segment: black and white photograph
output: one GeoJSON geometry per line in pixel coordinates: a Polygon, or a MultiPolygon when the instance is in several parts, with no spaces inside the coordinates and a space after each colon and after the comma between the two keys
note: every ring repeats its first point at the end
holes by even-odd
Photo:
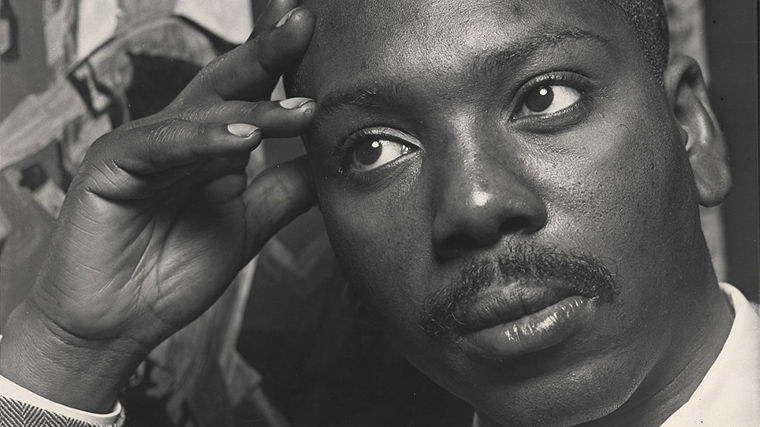
{"type": "Polygon", "coordinates": [[[759,3],[751,0],[0,0],[0,427],[650,427],[760,427],[760,352],[759,3]]]}

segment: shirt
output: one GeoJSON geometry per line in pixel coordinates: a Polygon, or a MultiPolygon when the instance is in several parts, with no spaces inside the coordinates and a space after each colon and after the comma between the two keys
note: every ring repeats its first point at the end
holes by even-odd
{"type": "Polygon", "coordinates": [[[664,422],[662,427],[698,426],[714,426],[731,425],[737,427],[755,427],[760,425],[760,315],[739,290],[727,284],[721,284],[721,288],[729,300],[735,314],[731,330],[722,350],[710,369],[688,401],[664,422]]]}

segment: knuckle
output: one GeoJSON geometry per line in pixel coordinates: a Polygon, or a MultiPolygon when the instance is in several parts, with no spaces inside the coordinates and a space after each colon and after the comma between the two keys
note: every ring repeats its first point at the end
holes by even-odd
{"type": "Polygon", "coordinates": [[[213,106],[207,109],[210,116],[220,119],[215,121],[229,122],[244,121],[253,117],[260,116],[268,110],[266,107],[266,103],[258,102],[231,102],[227,101],[213,106]]]}
{"type": "Polygon", "coordinates": [[[139,120],[143,120],[147,119],[146,124],[155,123],[168,118],[180,116],[183,110],[187,108],[184,103],[184,101],[181,94],[168,105],[163,109],[157,113],[153,115],[139,120]]]}
{"type": "Polygon", "coordinates": [[[93,142],[87,150],[83,159],[81,167],[84,168],[103,159],[106,154],[109,150],[108,146],[112,144],[112,139],[117,139],[119,135],[115,130],[100,137],[93,142]]]}
{"type": "Polygon", "coordinates": [[[213,109],[208,107],[204,105],[195,104],[185,106],[181,111],[176,111],[176,116],[181,119],[189,121],[192,120],[204,121],[213,113],[213,109]]]}
{"type": "Polygon", "coordinates": [[[211,118],[212,121],[223,121],[227,117],[234,114],[234,108],[231,108],[231,104],[225,102],[207,106],[199,107],[205,120],[211,118]]]}
{"type": "Polygon", "coordinates": [[[89,167],[79,172],[73,183],[72,187],[99,194],[123,187],[125,176],[114,160],[110,161],[102,161],[90,164],[89,167]]]}
{"type": "Polygon", "coordinates": [[[227,53],[216,57],[203,67],[198,74],[198,78],[201,82],[205,82],[213,78],[214,75],[219,72],[219,70],[225,67],[225,65],[229,60],[229,53],[227,53]]]}
{"type": "Polygon", "coordinates": [[[267,112],[273,110],[272,103],[268,102],[256,102],[246,106],[246,114],[251,116],[255,115],[259,115],[267,112]]]}
{"type": "Polygon", "coordinates": [[[228,54],[223,54],[216,57],[212,60],[205,66],[203,68],[201,72],[204,76],[208,74],[213,73],[217,68],[222,66],[228,59],[228,54]]]}
{"type": "Polygon", "coordinates": [[[188,122],[176,117],[172,117],[159,123],[149,132],[148,141],[152,143],[162,143],[173,140],[181,136],[189,130],[188,122]]]}

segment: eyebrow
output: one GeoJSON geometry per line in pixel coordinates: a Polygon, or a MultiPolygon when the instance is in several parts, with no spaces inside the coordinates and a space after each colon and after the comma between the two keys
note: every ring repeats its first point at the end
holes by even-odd
{"type": "Polygon", "coordinates": [[[352,89],[335,93],[329,94],[319,104],[319,114],[324,115],[329,115],[338,110],[351,106],[370,109],[375,108],[381,105],[393,105],[398,99],[402,98],[409,93],[406,84],[400,81],[392,80],[376,81],[369,85],[365,84],[352,89]]]}
{"type": "MultiPolygon", "coordinates": [[[[596,33],[576,27],[556,27],[548,26],[547,30],[541,33],[528,36],[511,42],[504,48],[494,52],[477,55],[470,66],[470,71],[475,75],[493,75],[503,71],[508,65],[525,62],[538,51],[546,50],[557,47],[564,43],[571,41],[588,41],[600,43],[606,46],[612,43],[606,38],[596,33]]],[[[331,115],[340,110],[350,107],[372,110],[386,109],[394,106],[407,97],[410,92],[405,82],[391,80],[373,82],[369,84],[361,84],[345,90],[336,91],[325,96],[318,104],[317,115],[314,120],[314,127],[318,128],[331,115]]]]}
{"type": "Polygon", "coordinates": [[[537,52],[559,47],[564,43],[575,41],[583,41],[599,43],[605,46],[612,44],[610,40],[596,33],[576,27],[555,27],[549,26],[547,30],[539,34],[534,34],[509,44],[505,49],[476,56],[471,68],[472,72],[490,75],[502,72],[505,67],[511,64],[525,62],[537,52]]]}

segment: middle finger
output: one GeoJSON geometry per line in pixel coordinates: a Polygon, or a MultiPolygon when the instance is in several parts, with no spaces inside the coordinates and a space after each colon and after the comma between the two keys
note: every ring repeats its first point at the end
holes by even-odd
{"type": "Polygon", "coordinates": [[[256,102],[234,101],[224,101],[208,105],[186,108],[177,115],[184,120],[209,123],[246,123],[254,125],[260,128],[265,136],[270,138],[291,137],[299,135],[305,131],[312,120],[316,102],[308,98],[290,98],[282,101],[262,101],[256,102]]]}

